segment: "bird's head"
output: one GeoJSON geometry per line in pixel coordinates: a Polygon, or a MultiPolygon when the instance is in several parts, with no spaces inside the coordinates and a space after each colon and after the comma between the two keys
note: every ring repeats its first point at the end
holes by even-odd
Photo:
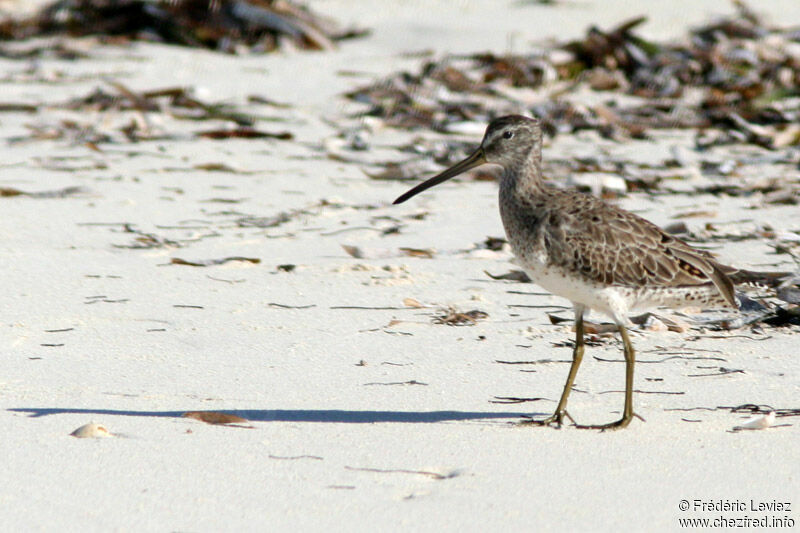
{"type": "Polygon", "coordinates": [[[421,192],[473,168],[486,163],[491,163],[501,165],[506,169],[525,164],[528,159],[532,157],[538,160],[540,156],[542,141],[542,135],[539,120],[518,115],[508,115],[493,120],[488,126],[480,146],[472,155],[435,176],[411,189],[396,199],[393,203],[397,204],[402,203],[421,192]]]}

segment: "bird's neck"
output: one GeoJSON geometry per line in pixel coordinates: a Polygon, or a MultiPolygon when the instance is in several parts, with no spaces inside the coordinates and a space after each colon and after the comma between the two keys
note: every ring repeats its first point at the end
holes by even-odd
{"type": "Polygon", "coordinates": [[[520,159],[513,164],[504,167],[500,186],[501,190],[501,194],[512,196],[528,196],[541,194],[545,189],[542,173],[541,164],[541,156],[539,152],[535,150],[531,150],[524,159],[520,159]]]}

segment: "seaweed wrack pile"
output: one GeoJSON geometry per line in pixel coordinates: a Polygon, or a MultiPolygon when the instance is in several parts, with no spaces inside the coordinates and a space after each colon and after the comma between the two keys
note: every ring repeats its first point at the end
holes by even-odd
{"type": "Polygon", "coordinates": [[[607,137],[646,137],[649,129],[680,128],[724,130],[712,136],[698,135],[698,146],[733,143],[751,143],[770,149],[800,144],[800,28],[779,29],[767,25],[741,3],[736,2],[737,14],[694,29],[678,44],[660,44],[638,37],[633,30],[647,19],[640,17],[623,23],[608,32],[592,27],[583,40],[573,41],[526,55],[497,55],[489,53],[446,57],[425,63],[418,74],[399,73],[376,84],[349,92],[349,98],[368,104],[366,114],[382,118],[391,126],[406,128],[429,128],[443,132],[456,131],[458,122],[471,121],[484,123],[501,114],[527,111],[539,117],[550,135],[592,128],[607,137]],[[608,96],[603,103],[585,104],[577,101],[585,90],[608,96]]]}
{"type": "Polygon", "coordinates": [[[363,35],[366,31],[341,28],[337,23],[289,0],[58,0],[44,8],[31,18],[19,21],[9,20],[0,23],[0,39],[9,40],[39,36],[62,35],[77,36],[94,35],[124,39],[140,39],[194,47],[202,47],[228,52],[240,51],[244,48],[250,51],[272,51],[289,41],[299,48],[324,50],[334,48],[334,41],[363,35]]]}

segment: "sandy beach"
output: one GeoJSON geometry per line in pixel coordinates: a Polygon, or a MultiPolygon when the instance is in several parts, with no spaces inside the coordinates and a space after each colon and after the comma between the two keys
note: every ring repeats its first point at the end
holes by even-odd
{"type": "MultiPolygon", "coordinates": [[[[635,409],[642,418],[621,432],[519,427],[520,415],[545,416],[555,408],[570,362],[571,321],[553,325],[548,313],[571,319],[570,303],[529,284],[490,279],[516,268],[509,248],[486,249],[486,238],[503,236],[494,181],[454,180],[398,207],[390,202],[416,182],[369,179],[375,162],[407,158],[399,149],[416,135],[372,123],[344,93],[444,53],[522,52],[550,41],[581,37],[592,23],[605,28],[642,13],[639,4],[620,0],[560,2],[418,0],[366,2],[313,1],[315,11],[371,30],[370,36],[342,42],[334,51],[236,55],[156,44],[101,45],[91,38],[67,41],[90,56],[82,60],[0,58],[0,102],[28,103],[39,110],[0,113],[0,187],[26,194],[0,196],[0,355],[0,456],[6,458],[0,477],[0,531],[547,531],[678,530],[683,518],[756,518],[800,526],[800,429],[797,416],[780,417],[763,431],[733,431],[752,416],[732,408],[749,404],[787,410],[800,408],[799,326],[631,332],[638,354],[635,409]],[[166,113],[71,112],[61,104],[117,82],[137,91],[190,86],[203,101],[222,102],[257,117],[256,128],[289,138],[215,140],[194,135],[226,122],[186,120],[166,113]],[[370,149],[354,155],[340,149],[340,132],[366,123],[371,128],[370,149]],[[487,318],[459,326],[439,323],[448,310],[486,312],[487,318]],[[232,425],[213,425],[182,414],[224,412],[247,419],[232,425]],[[76,438],[69,433],[87,423],[103,424],[112,437],[76,438]],[[120,130],[133,121],[153,133],[153,140],[128,142],[120,130]],[[75,120],[74,137],[30,136],[75,120]],[[110,142],[84,142],[85,124],[90,124],[110,142]],[[747,510],[718,511],[715,502],[743,502],[747,510]]],[[[699,169],[707,159],[743,161],[738,179],[778,178],[798,183],[797,145],[770,152],[750,144],[700,155],[687,132],[660,131],[650,140],[611,141],[588,131],[547,140],[545,160],[601,155],[633,162],[660,163],[680,153],[688,166],[699,169]],[[769,154],[786,155],[795,164],[768,164],[769,154]]],[[[688,182],[675,180],[668,194],[631,191],[617,202],[663,227],[690,211],[705,215],[679,219],[698,231],[711,224],[741,233],[768,225],[776,235],[800,235],[798,205],[763,202],[761,195],[681,194],[688,182]]],[[[569,404],[577,421],[612,421],[623,407],[624,367],[619,340],[610,334],[589,347],[569,404]]],[[[729,1],[650,3],[641,34],[660,40],[679,38],[689,27],[733,10],[729,1]]],[[[798,270],[788,255],[776,255],[772,239],[729,239],[712,243],[722,262],[754,270],[798,270]]],[[[778,25],[800,25],[800,4],[787,0],[759,4],[758,11],[778,25]]],[[[482,132],[463,134],[477,145],[482,132]]],[[[716,179],[697,171],[696,183],[716,179]]]]}

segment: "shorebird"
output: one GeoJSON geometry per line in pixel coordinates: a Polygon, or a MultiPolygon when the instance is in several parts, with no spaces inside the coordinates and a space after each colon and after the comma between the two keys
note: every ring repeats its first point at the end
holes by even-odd
{"type": "Polygon", "coordinates": [[[402,203],[421,192],[479,165],[493,163],[502,167],[499,191],[500,214],[507,238],[516,257],[533,282],[554,294],[569,299],[574,307],[576,335],[570,370],[555,412],[544,420],[530,420],[523,423],[561,427],[566,417],[575,422],[567,412],[567,401],[584,353],[584,312],[590,308],[608,315],[618,327],[622,340],[625,363],[625,401],[621,419],[608,424],[575,425],[580,428],[607,429],[627,427],[635,415],[632,398],[634,377],[635,354],[627,329],[629,312],[660,306],[679,308],[694,305],[739,309],[733,286],[740,283],[757,283],[774,286],[789,273],[747,271],[718,263],[710,253],[700,250],[665,232],[647,220],[595,197],[575,190],[554,188],[544,183],[542,172],[542,131],[538,120],[517,115],[496,118],[488,126],[479,148],[469,157],[413,188],[396,199],[393,204],[402,203]]]}

